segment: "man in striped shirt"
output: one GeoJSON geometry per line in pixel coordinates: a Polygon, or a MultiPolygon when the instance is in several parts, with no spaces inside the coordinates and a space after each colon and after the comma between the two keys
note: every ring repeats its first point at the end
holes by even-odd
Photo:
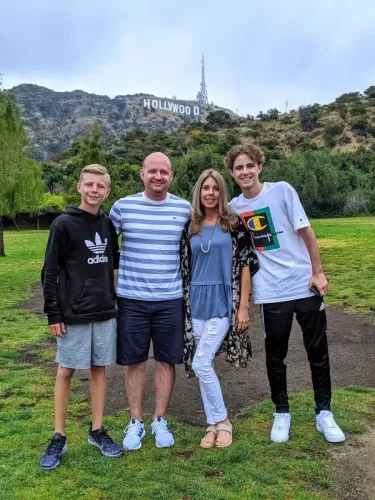
{"type": "Polygon", "coordinates": [[[125,450],[139,449],[145,433],[143,418],[143,399],[146,382],[146,364],[151,338],[156,363],[155,382],[155,411],[151,429],[158,447],[168,447],[174,445],[174,438],[168,427],[165,416],[173,389],[175,377],[175,364],[182,363],[183,347],[183,319],[182,284],[179,255],[179,248],[182,231],[190,215],[190,203],[167,192],[174,177],[171,163],[166,155],[158,152],[150,155],[145,159],[140,174],[145,187],[144,192],[128,196],[117,201],[111,209],[110,216],[118,234],[122,233],[122,241],[117,292],[118,298],[118,328],[117,363],[125,366],[125,386],[131,414],[131,420],[125,431],[123,446],[125,450]]]}

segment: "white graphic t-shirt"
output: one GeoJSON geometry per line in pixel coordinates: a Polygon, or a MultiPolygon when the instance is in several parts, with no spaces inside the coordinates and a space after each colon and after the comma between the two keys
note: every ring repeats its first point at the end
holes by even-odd
{"type": "Polygon", "coordinates": [[[307,249],[297,230],[310,226],[309,222],[295,189],[286,182],[269,183],[265,181],[261,192],[255,198],[245,198],[242,194],[231,201],[230,205],[235,212],[240,215],[253,236],[260,267],[258,272],[252,277],[252,292],[255,304],[281,302],[313,296],[308,287],[309,280],[312,274],[311,261],[307,249]]]}

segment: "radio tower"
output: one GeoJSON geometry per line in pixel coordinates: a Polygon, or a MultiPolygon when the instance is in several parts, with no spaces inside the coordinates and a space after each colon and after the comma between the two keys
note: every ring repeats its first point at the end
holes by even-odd
{"type": "Polygon", "coordinates": [[[208,104],[208,100],[207,89],[205,79],[204,57],[202,53],[202,62],[201,79],[200,90],[197,94],[196,99],[197,103],[202,104],[208,104]]]}

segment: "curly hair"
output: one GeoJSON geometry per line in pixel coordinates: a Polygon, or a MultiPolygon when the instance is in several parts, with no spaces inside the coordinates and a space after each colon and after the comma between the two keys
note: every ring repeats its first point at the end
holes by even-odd
{"type": "Polygon", "coordinates": [[[196,234],[201,234],[202,227],[205,211],[200,198],[203,185],[207,178],[212,177],[219,187],[219,194],[218,215],[223,232],[231,232],[238,224],[238,216],[233,212],[228,203],[227,187],[224,179],[220,173],[213,169],[208,169],[203,171],[194,187],[192,205],[192,217],[191,232],[189,236],[196,234]]]}
{"type": "Polygon", "coordinates": [[[229,171],[233,171],[233,164],[238,155],[244,154],[248,155],[252,160],[258,164],[263,165],[265,160],[264,154],[260,148],[255,145],[251,143],[246,144],[233,146],[225,158],[224,162],[226,167],[229,171]]]}

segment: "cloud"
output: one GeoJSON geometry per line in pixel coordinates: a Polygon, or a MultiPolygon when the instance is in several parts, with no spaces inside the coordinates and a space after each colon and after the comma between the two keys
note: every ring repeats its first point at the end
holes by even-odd
{"type": "Polygon", "coordinates": [[[339,0],[307,2],[292,0],[265,0],[257,5],[245,0],[226,0],[220,5],[212,0],[192,0],[181,5],[170,0],[156,2],[141,0],[133,3],[116,0],[94,2],[87,0],[58,2],[22,0],[2,7],[0,38],[0,73],[5,73],[5,84],[7,88],[20,83],[37,83],[60,91],[79,88],[91,92],[110,95],[147,92],[163,96],[193,99],[199,89],[201,52],[205,53],[206,71],[209,99],[220,105],[246,114],[277,107],[284,111],[286,99],[293,108],[314,102],[326,103],[345,92],[364,89],[375,82],[375,73],[373,69],[375,6],[370,0],[359,0],[345,5],[339,0]]]}

